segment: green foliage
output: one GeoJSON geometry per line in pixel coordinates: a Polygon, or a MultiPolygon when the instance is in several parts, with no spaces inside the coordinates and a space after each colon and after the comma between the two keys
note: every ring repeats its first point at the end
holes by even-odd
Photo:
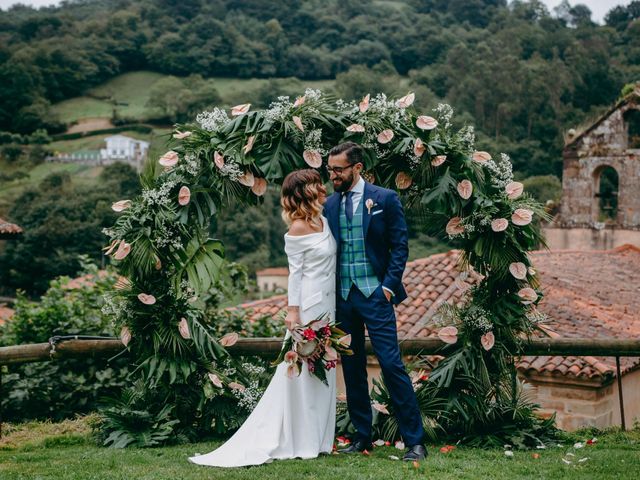
{"type": "Polygon", "coordinates": [[[526,190],[534,199],[543,204],[546,204],[547,202],[558,203],[560,200],[562,192],[562,185],[560,179],[553,175],[545,175],[543,176],[533,176],[527,178],[522,182],[526,190]]]}
{"type": "Polygon", "coordinates": [[[19,195],[9,213],[10,217],[24,228],[25,232],[20,242],[9,243],[0,255],[0,283],[4,288],[23,289],[30,294],[42,293],[47,288],[49,280],[59,275],[75,275],[80,269],[78,255],[85,254],[98,263],[103,260],[99,251],[104,242],[100,230],[114,222],[115,214],[111,209],[112,202],[135,194],[139,189],[136,172],[129,165],[115,164],[104,168],[95,186],[74,185],[68,173],[54,173],[44,179],[36,189],[30,189],[19,195]]]}
{"type": "Polygon", "coordinates": [[[152,112],[148,117],[157,120],[167,120],[172,123],[186,121],[207,107],[220,103],[220,96],[212,80],[205,80],[199,75],[193,75],[183,79],[172,76],[161,79],[154,84],[151,89],[147,106],[152,112]]]}
{"type": "MultiPolygon", "coordinates": [[[[125,384],[125,379],[128,373],[126,360],[122,358],[112,360],[88,358],[69,359],[4,367],[2,407],[3,419],[17,422],[32,419],[48,419],[59,420],[96,410],[102,396],[116,394],[125,384]]],[[[82,276],[79,281],[63,277],[52,281],[47,291],[38,302],[28,300],[23,294],[19,294],[15,306],[15,313],[11,320],[0,328],[0,345],[8,345],[46,342],[55,335],[104,335],[111,336],[115,333],[109,318],[101,312],[103,294],[113,288],[117,276],[111,271],[99,271],[84,258],[82,262],[82,276]]]]}

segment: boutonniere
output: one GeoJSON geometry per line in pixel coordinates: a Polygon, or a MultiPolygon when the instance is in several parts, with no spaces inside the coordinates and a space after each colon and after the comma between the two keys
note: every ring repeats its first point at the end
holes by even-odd
{"type": "Polygon", "coordinates": [[[375,204],[371,198],[370,198],[366,200],[365,204],[366,208],[367,206],[368,214],[371,214],[371,210],[375,204]]]}

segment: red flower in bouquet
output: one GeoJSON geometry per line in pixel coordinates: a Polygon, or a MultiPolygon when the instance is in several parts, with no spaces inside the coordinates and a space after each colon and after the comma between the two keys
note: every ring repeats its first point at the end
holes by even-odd
{"type": "Polygon", "coordinates": [[[308,328],[303,331],[303,337],[307,340],[312,340],[316,338],[317,336],[316,332],[311,328],[308,328]]]}
{"type": "Polygon", "coordinates": [[[353,353],[350,349],[351,337],[343,331],[331,324],[331,318],[327,315],[323,315],[305,325],[299,325],[291,331],[291,335],[286,341],[278,357],[272,365],[276,365],[284,361],[287,365],[287,376],[291,379],[300,375],[303,363],[307,363],[307,369],[309,373],[314,375],[324,383],[328,384],[326,372],[337,367],[337,362],[340,354],[349,355],[353,353]]]}

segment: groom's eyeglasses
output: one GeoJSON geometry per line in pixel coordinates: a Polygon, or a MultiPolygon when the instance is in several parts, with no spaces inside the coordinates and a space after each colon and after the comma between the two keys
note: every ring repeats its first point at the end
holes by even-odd
{"type": "Polygon", "coordinates": [[[344,167],[331,167],[330,165],[326,165],[326,168],[327,172],[331,173],[335,173],[336,175],[340,175],[347,169],[351,168],[355,166],[355,164],[354,164],[344,167]]]}

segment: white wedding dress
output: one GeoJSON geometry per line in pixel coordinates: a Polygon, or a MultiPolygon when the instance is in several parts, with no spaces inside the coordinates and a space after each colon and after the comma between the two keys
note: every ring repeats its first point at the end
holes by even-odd
{"type": "MultiPolygon", "coordinates": [[[[277,366],[274,376],[256,407],[238,431],[224,444],[210,453],[189,458],[191,462],[201,465],[221,467],[237,467],[263,464],[275,459],[314,458],[321,453],[332,452],[335,431],[336,383],[335,368],[327,372],[328,386],[309,373],[305,362],[298,377],[288,378],[286,374],[287,364],[284,362],[277,366]]],[[[285,235],[285,249],[289,263],[289,278],[288,291],[289,305],[300,305],[300,323],[305,324],[327,313],[335,320],[335,289],[336,243],[330,231],[327,220],[322,216],[323,228],[321,232],[298,236],[285,235]]]]}

